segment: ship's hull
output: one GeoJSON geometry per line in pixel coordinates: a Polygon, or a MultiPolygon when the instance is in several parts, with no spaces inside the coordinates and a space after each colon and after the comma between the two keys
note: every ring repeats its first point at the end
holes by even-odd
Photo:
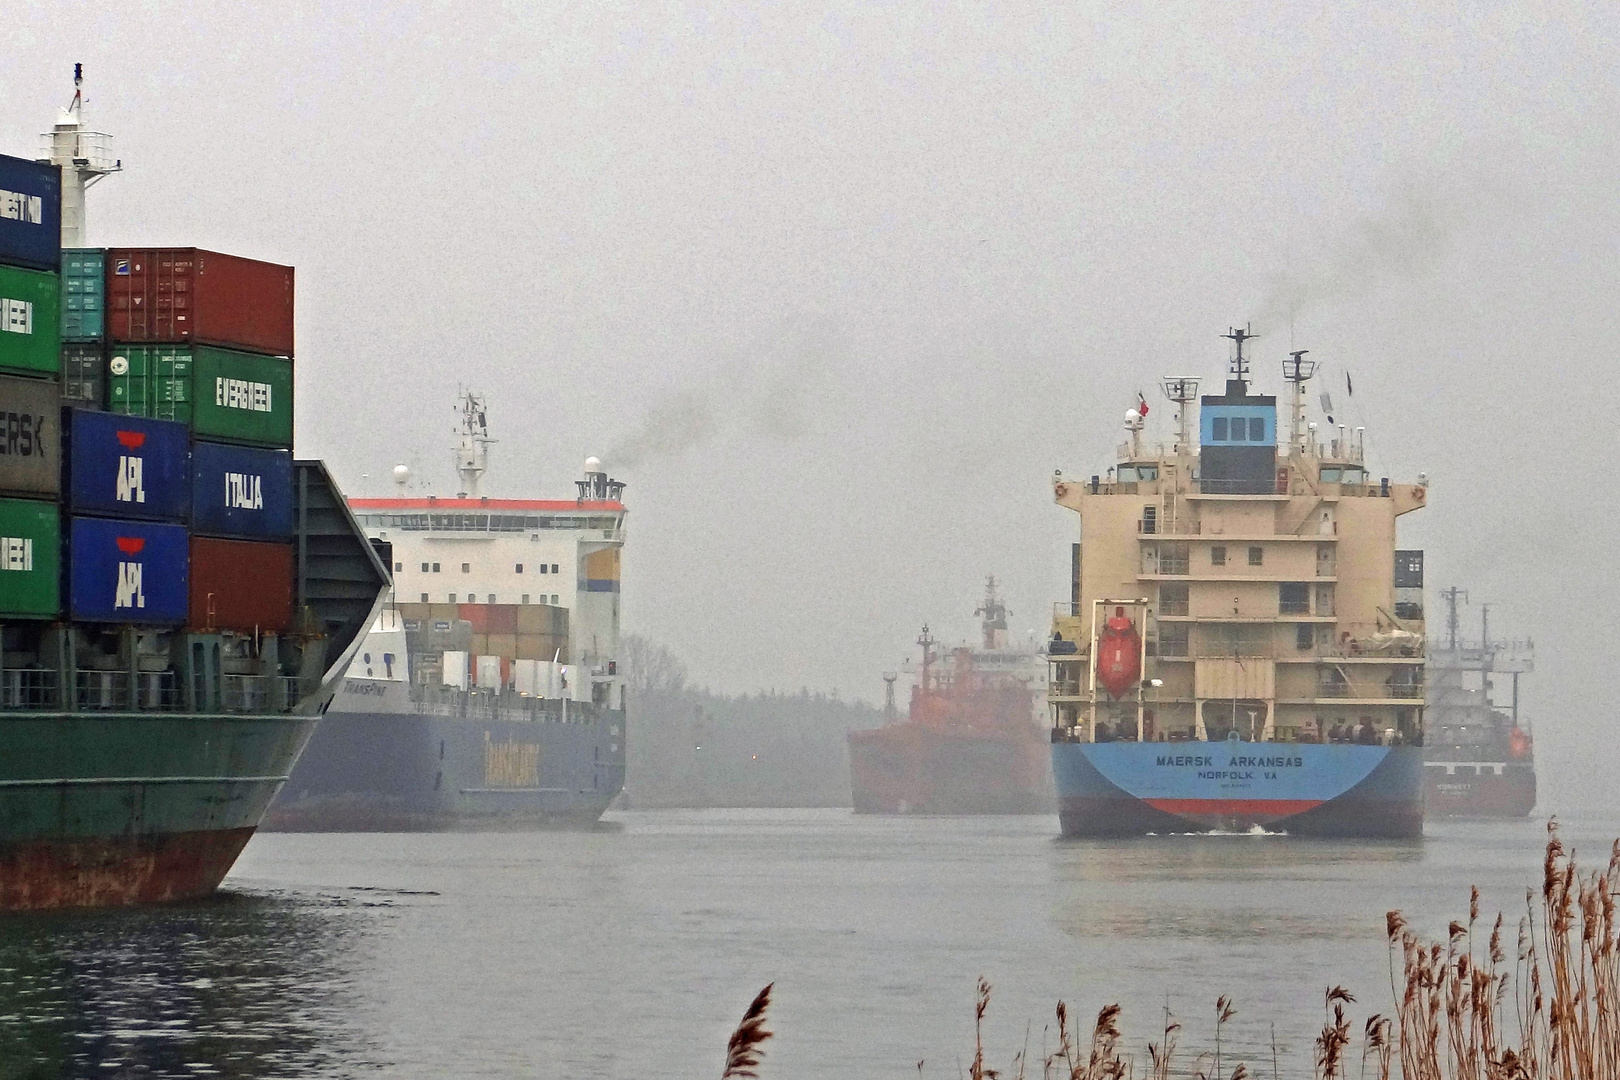
{"type": "Polygon", "coordinates": [[[154,713],[61,714],[12,712],[0,718],[0,909],[15,910],[123,905],[191,899],[209,894],[218,886],[280,788],[315,725],[314,716],[202,715],[154,713]]]}
{"type": "Polygon", "coordinates": [[[1425,767],[1427,814],[1438,817],[1524,818],[1533,811],[1537,799],[1537,782],[1533,764],[1521,762],[1454,763],[1431,761],[1425,767]]]}
{"type": "Polygon", "coordinates": [[[524,829],[595,823],[624,785],[624,716],[621,711],[576,711],[568,721],[531,719],[519,713],[450,716],[383,707],[368,710],[327,712],[262,827],[272,831],[438,831],[524,829]]]}
{"type": "Polygon", "coordinates": [[[1026,736],[1016,732],[978,732],[909,722],[849,735],[849,745],[853,804],[856,813],[981,814],[1020,814],[1051,813],[1055,806],[1045,745],[1033,728],[1026,736]]]}
{"type": "Polygon", "coordinates": [[[1421,748],[1323,744],[1250,743],[1234,741],[1195,743],[1087,743],[1059,741],[1051,747],[1062,832],[1069,836],[1123,836],[1197,831],[1280,831],[1295,835],[1331,837],[1413,837],[1421,835],[1424,812],[1423,752],[1421,748]]]}

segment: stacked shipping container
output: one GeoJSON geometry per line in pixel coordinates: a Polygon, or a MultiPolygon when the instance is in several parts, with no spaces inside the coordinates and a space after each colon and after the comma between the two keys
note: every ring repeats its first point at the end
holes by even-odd
{"type": "Polygon", "coordinates": [[[0,156],[0,619],[56,619],[133,625],[184,625],[194,633],[284,631],[292,625],[293,269],[196,249],[60,249],[60,177],[56,167],[0,156]]]}

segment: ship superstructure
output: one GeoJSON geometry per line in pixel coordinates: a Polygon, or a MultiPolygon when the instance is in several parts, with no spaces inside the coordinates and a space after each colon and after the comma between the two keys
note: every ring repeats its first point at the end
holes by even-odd
{"type": "Polygon", "coordinates": [[[1427,812],[1434,817],[1528,817],[1538,797],[1531,727],[1520,715],[1520,676],[1534,671],[1534,646],[1532,641],[1496,639],[1490,633],[1489,605],[1481,605],[1481,637],[1473,642],[1459,635],[1459,602],[1467,602],[1467,593],[1453,586],[1439,593],[1446,604],[1446,633],[1429,642],[1426,721],[1427,812]],[[1508,701],[1497,701],[1505,690],[1508,701]]]}
{"type": "Polygon", "coordinates": [[[849,738],[853,805],[857,812],[946,814],[1051,812],[1053,802],[1046,748],[1036,705],[1043,692],[1045,665],[1034,647],[1019,648],[1009,641],[1006,607],[991,576],[975,614],[980,617],[981,644],[959,646],[942,655],[927,625],[917,640],[921,652],[907,715],[902,721],[893,706],[893,675],[886,675],[886,725],[880,729],[852,732],[849,738]]]}
{"type": "MultiPolygon", "coordinates": [[[[481,494],[491,442],[484,399],[468,392],[460,398],[454,457],[459,489],[455,497],[353,498],[349,503],[368,534],[393,548],[394,593],[387,609],[374,625],[303,760],[267,819],[266,828],[311,830],[493,828],[595,821],[624,784],[624,682],[617,665],[620,630],[620,556],[625,537],[623,488],[591,457],[571,499],[502,499],[481,494]]],[[[394,472],[402,490],[411,478],[403,465],[394,472]]]]}
{"type": "Polygon", "coordinates": [[[1056,609],[1049,647],[1053,763],[1064,833],[1098,835],[1262,827],[1326,835],[1414,835],[1421,832],[1425,671],[1421,552],[1396,550],[1396,520],[1426,503],[1427,483],[1397,484],[1367,472],[1363,431],[1310,423],[1304,390],[1315,369],[1302,350],[1283,363],[1290,396],[1280,425],[1276,397],[1250,392],[1247,329],[1229,331],[1234,353],[1223,394],[1199,396],[1195,377],[1164,377],[1161,388],[1176,408],[1174,441],[1152,447],[1143,439],[1147,400],[1128,411],[1117,465],[1083,480],[1054,476],[1055,501],[1081,515],[1081,541],[1074,546],[1071,598],[1056,609]]]}

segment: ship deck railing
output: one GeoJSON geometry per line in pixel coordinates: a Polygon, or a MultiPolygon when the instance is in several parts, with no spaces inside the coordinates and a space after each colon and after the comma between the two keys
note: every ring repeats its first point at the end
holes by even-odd
{"type": "Polygon", "coordinates": [[[123,670],[79,669],[72,672],[71,694],[63,695],[58,671],[41,668],[0,669],[0,711],[101,713],[110,712],[221,712],[237,714],[273,714],[285,712],[301,699],[300,680],[295,676],[221,674],[217,698],[192,709],[178,674],[172,670],[131,672],[123,670]]]}
{"type": "Polygon", "coordinates": [[[591,702],[535,697],[523,694],[474,689],[465,691],[454,687],[426,687],[414,686],[411,695],[411,704],[414,711],[420,714],[472,719],[513,720],[554,723],[592,723],[601,718],[604,707],[591,702]]]}

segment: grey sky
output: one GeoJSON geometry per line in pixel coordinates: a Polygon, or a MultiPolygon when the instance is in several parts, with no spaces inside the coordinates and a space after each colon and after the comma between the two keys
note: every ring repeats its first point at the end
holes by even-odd
{"type": "Polygon", "coordinates": [[[497,436],[492,494],[566,493],[584,455],[620,447],[634,530],[625,565],[627,624],[676,648],[699,680],[726,689],[811,686],[874,698],[925,618],[951,639],[969,634],[982,574],[1004,578],[1019,628],[1044,627],[1049,601],[1063,597],[1075,517],[1050,505],[1051,469],[1081,476],[1107,468],[1124,410],[1165,371],[1220,378],[1229,323],[1260,319],[1256,374],[1269,392],[1291,340],[1323,362],[1335,398],[1355,373],[1351,423],[1367,425],[1376,473],[1433,478],[1432,508],[1408,518],[1402,542],[1430,551],[1430,589],[1455,582],[1496,603],[1495,626],[1538,638],[1541,667],[1526,692],[1550,770],[1595,784],[1620,757],[1609,745],[1616,651],[1615,506],[1608,478],[1616,394],[1616,25],[1611,8],[1552,5],[495,4],[469,0],[383,15],[376,4],[268,5],[32,5],[9,14],[0,71],[0,150],[28,154],[66,96],[72,61],[86,63],[93,120],[112,132],[128,170],[91,193],[94,243],[189,243],[292,263],[299,268],[299,451],[328,458],[354,492],[383,493],[387,468],[404,459],[449,491],[448,432],[458,382],[487,391],[497,436]],[[1299,302],[1291,331],[1276,298],[1299,302]]]}

